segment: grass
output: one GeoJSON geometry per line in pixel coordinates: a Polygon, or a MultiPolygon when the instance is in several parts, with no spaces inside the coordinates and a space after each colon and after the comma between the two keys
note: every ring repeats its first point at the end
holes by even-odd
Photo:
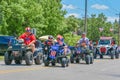
{"type": "Polygon", "coordinates": [[[4,60],[4,56],[0,56],[0,60],[4,60]]]}

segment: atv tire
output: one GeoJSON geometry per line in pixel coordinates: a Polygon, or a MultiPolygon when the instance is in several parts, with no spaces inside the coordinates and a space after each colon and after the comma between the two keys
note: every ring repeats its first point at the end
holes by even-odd
{"type": "Polygon", "coordinates": [[[90,64],[90,55],[86,55],[85,58],[86,64],[90,64]]]}
{"type": "Polygon", "coordinates": [[[25,59],[26,65],[32,65],[33,63],[33,53],[31,51],[27,51],[25,55],[25,59]]]}
{"type": "Polygon", "coordinates": [[[35,64],[38,65],[42,64],[43,60],[43,59],[42,55],[37,55],[37,56],[34,60],[35,64]]]}
{"type": "Polygon", "coordinates": [[[10,59],[10,56],[7,51],[4,55],[4,61],[6,65],[10,65],[12,63],[12,59],[10,59]]]}

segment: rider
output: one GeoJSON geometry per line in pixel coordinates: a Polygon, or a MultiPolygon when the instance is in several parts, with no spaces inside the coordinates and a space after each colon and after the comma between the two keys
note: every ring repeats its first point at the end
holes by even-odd
{"type": "Polygon", "coordinates": [[[89,49],[92,50],[93,50],[93,41],[91,40],[89,40],[90,44],[89,45],[89,49]]]}
{"type": "Polygon", "coordinates": [[[62,36],[61,35],[57,35],[57,40],[56,44],[57,44],[61,46],[65,46],[66,44],[65,45],[64,40],[62,36]]]}
{"type": "Polygon", "coordinates": [[[61,35],[57,35],[57,40],[56,44],[59,45],[60,49],[63,49],[64,50],[64,54],[66,54],[68,50],[68,46],[64,43],[64,39],[61,35]]]}
{"type": "Polygon", "coordinates": [[[90,43],[88,38],[86,37],[86,33],[82,33],[81,39],[79,41],[81,48],[81,52],[84,53],[89,53],[89,47],[90,43]]]}
{"type": "Polygon", "coordinates": [[[82,36],[80,37],[82,37],[79,41],[79,42],[82,47],[86,47],[89,48],[89,44],[90,44],[89,40],[86,36],[86,33],[82,33],[82,36]]]}
{"type": "Polygon", "coordinates": [[[49,39],[45,41],[44,44],[50,46],[54,45],[53,44],[53,36],[49,35],[48,38],[49,39]]]}
{"type": "Polygon", "coordinates": [[[29,47],[31,47],[33,54],[35,50],[35,46],[36,38],[32,32],[31,34],[31,28],[30,27],[26,27],[25,30],[26,32],[21,35],[20,35],[18,39],[21,39],[25,42],[23,43],[29,47]]]}

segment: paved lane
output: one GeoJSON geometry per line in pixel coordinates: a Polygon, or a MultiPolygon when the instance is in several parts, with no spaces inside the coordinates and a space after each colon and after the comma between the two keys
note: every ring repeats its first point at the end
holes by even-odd
{"type": "Polygon", "coordinates": [[[109,59],[108,60],[107,58],[102,60],[98,59],[94,61],[96,62],[92,65],[88,65],[84,64],[84,62],[81,63],[83,64],[70,64],[70,66],[66,68],[61,68],[59,64],[55,67],[44,67],[44,65],[37,65],[27,66],[23,64],[24,65],[17,65],[13,64],[8,66],[3,64],[5,63],[2,60],[0,63],[0,80],[17,80],[15,79],[20,80],[49,80],[47,79],[52,80],[120,80],[120,60],[118,59],[113,60],[109,59]]]}

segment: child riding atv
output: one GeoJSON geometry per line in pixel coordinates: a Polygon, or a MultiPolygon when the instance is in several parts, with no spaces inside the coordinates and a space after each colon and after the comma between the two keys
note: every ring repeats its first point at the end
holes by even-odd
{"type": "Polygon", "coordinates": [[[56,63],[60,63],[62,67],[64,67],[68,66],[68,63],[69,61],[66,55],[69,51],[66,45],[63,41],[63,39],[59,34],[57,37],[57,42],[56,42],[52,45],[50,46],[46,54],[45,53],[44,62],[45,66],[48,66],[51,62],[52,66],[55,66],[56,63]]]}

